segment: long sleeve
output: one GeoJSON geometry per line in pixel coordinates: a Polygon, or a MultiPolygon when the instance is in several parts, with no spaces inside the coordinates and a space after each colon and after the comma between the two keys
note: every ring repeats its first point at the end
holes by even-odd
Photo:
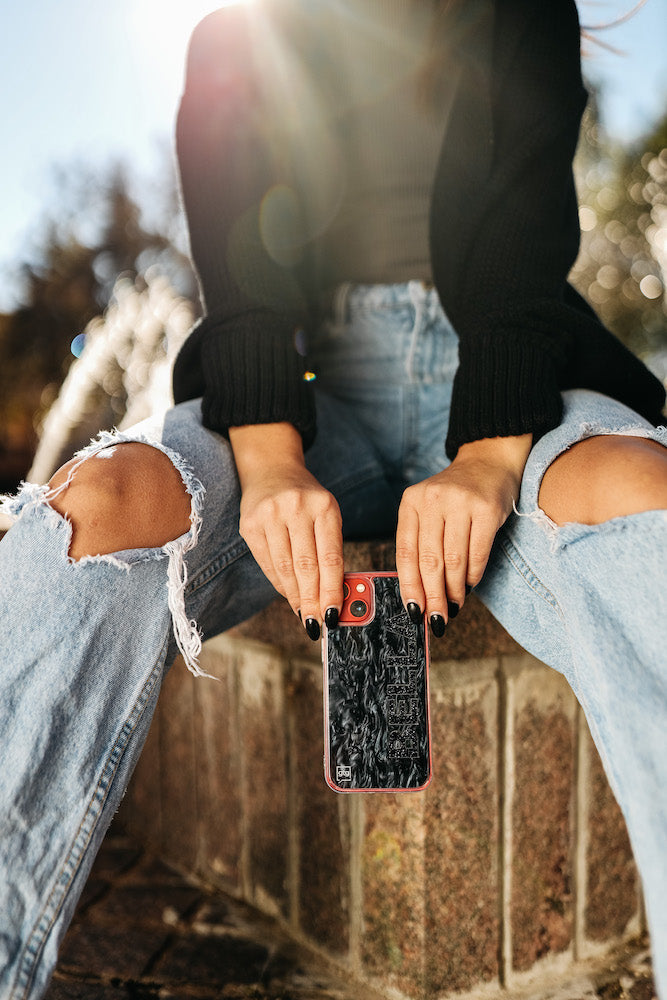
{"type": "Polygon", "coordinates": [[[575,298],[566,281],[579,247],[579,229],[572,166],[586,94],[581,78],[579,24],[574,0],[549,0],[541,5],[524,0],[499,0],[494,5],[481,0],[460,49],[461,69],[459,88],[435,180],[431,217],[431,243],[435,285],[460,338],[460,365],[455,379],[447,449],[452,457],[462,443],[484,437],[532,432],[535,438],[556,426],[561,416],[560,389],[576,385],[595,388],[623,399],[625,384],[632,398],[624,400],[657,418],[665,397],[659,382],[575,298]],[[588,371],[579,363],[588,356],[588,371]]]}
{"type": "Polygon", "coordinates": [[[185,88],[177,120],[177,148],[183,199],[187,216],[192,256],[198,273],[206,315],[187,340],[177,360],[174,375],[175,401],[203,394],[203,424],[224,434],[229,426],[290,420],[302,434],[305,446],[313,439],[315,423],[312,394],[305,380],[300,332],[308,322],[308,306],[296,265],[300,209],[289,179],[289,154],[278,138],[266,92],[266,68],[260,65],[252,5],[224,8],[205,19],[194,33],[190,47],[185,88]]]}

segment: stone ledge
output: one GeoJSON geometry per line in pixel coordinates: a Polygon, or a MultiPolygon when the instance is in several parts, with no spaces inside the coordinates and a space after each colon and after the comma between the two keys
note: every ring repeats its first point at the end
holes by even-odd
{"type": "Polygon", "coordinates": [[[178,661],[165,681],[153,727],[120,814],[129,831],[169,861],[261,909],[301,942],[357,981],[361,996],[373,988],[389,998],[434,999],[477,990],[520,990],[534,975],[566,983],[581,959],[598,960],[643,928],[636,876],[621,814],[602,775],[578,707],[563,679],[528,656],[436,663],[431,675],[433,780],[428,790],[406,794],[335,795],[324,782],[321,665],[313,658],[287,658],[277,648],[240,637],[221,636],[205,644],[201,664],[220,681],[194,679],[178,661]]]}

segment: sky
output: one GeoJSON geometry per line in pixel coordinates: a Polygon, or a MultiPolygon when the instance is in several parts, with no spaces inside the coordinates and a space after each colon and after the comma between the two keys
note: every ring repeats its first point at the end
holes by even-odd
{"type": "MultiPolygon", "coordinates": [[[[15,307],[17,285],[12,272],[29,251],[30,237],[58,194],[54,186],[54,168],[64,169],[81,162],[102,169],[111,159],[124,160],[139,179],[158,175],[166,150],[172,148],[173,124],[182,83],[184,61],[189,33],[203,15],[224,4],[219,0],[18,0],[0,0],[0,129],[3,151],[0,161],[0,313],[15,307]]],[[[604,84],[602,111],[609,131],[617,139],[631,141],[647,131],[667,107],[667,0],[649,0],[628,22],[597,34],[623,52],[617,56],[590,44],[585,69],[589,77],[604,84]]],[[[635,0],[579,0],[581,21],[587,25],[607,22],[630,10],[635,0]]]]}

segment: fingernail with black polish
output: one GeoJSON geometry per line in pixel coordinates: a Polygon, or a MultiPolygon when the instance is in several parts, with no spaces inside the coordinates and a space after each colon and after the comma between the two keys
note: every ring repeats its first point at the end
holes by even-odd
{"type": "Polygon", "coordinates": [[[408,602],[406,609],[409,617],[413,624],[420,624],[422,620],[422,614],[421,610],[419,606],[416,602],[408,602]]]}
{"type": "Polygon", "coordinates": [[[447,601],[448,609],[448,616],[450,620],[454,619],[458,614],[460,609],[458,603],[451,601],[447,601]]]}
{"type": "Polygon", "coordinates": [[[339,613],[336,607],[333,606],[326,609],[324,620],[327,628],[331,629],[335,628],[338,624],[339,613]]]}
{"type": "Polygon", "coordinates": [[[312,618],[306,618],[305,628],[308,635],[311,640],[316,641],[320,635],[320,626],[316,619],[312,618]]]}
{"type": "Polygon", "coordinates": [[[444,634],[446,626],[445,621],[443,616],[439,614],[434,614],[430,616],[430,624],[433,635],[438,638],[442,637],[444,634]]]}

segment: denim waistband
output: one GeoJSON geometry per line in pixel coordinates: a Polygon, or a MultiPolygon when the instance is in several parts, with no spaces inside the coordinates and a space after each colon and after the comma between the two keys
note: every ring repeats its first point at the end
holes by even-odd
{"type": "Polygon", "coordinates": [[[351,317],[358,311],[368,309],[381,309],[394,310],[410,306],[419,306],[431,313],[442,310],[438,294],[433,284],[417,280],[413,280],[401,283],[377,284],[358,284],[350,282],[343,283],[336,288],[330,300],[330,311],[337,322],[349,322],[351,317]]]}
{"type": "Polygon", "coordinates": [[[309,364],[317,376],[320,385],[326,385],[330,391],[334,385],[358,383],[381,385],[386,384],[451,384],[458,364],[458,337],[442,309],[437,292],[433,286],[416,280],[398,284],[343,284],[337,288],[331,307],[330,316],[312,336],[309,346],[309,364]]]}

